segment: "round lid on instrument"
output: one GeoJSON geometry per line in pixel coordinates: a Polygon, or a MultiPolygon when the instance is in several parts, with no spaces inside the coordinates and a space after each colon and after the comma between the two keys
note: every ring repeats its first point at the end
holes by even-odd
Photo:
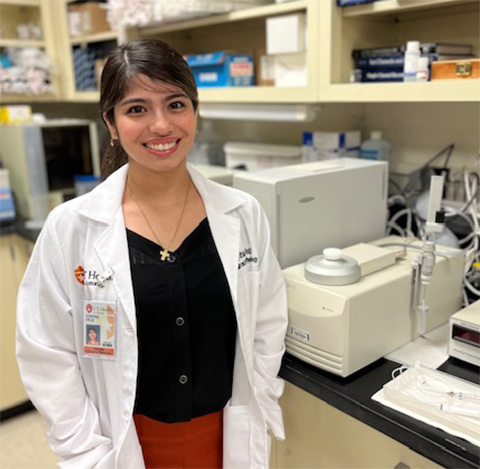
{"type": "Polygon", "coordinates": [[[317,284],[338,286],[352,284],[359,280],[361,275],[360,268],[357,261],[353,258],[343,254],[341,249],[333,248],[325,248],[322,255],[312,256],[305,264],[305,276],[307,280],[317,284]]]}

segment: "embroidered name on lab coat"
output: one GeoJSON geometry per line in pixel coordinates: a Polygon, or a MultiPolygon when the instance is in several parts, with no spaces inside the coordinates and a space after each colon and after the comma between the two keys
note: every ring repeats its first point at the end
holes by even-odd
{"type": "MultiPolygon", "coordinates": [[[[76,280],[82,285],[87,286],[99,286],[99,282],[98,280],[99,274],[94,270],[85,270],[82,266],[78,266],[74,272],[76,280]]],[[[113,280],[111,275],[103,280],[106,281],[113,280]]]]}
{"type": "Polygon", "coordinates": [[[238,270],[242,269],[244,267],[249,263],[258,263],[258,258],[253,256],[252,255],[252,247],[248,247],[239,252],[239,259],[238,270]]]}

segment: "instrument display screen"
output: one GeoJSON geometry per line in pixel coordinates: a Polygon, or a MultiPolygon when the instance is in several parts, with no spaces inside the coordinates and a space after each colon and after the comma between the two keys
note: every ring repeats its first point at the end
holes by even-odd
{"type": "Polygon", "coordinates": [[[453,324],[452,333],[452,338],[457,340],[480,348],[480,332],[453,324]]]}

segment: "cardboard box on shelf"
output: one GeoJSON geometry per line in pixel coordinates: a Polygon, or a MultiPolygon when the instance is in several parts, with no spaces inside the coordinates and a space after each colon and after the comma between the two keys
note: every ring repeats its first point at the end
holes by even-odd
{"type": "Polygon", "coordinates": [[[220,51],[205,54],[189,55],[185,56],[185,59],[191,68],[198,86],[203,87],[245,86],[250,86],[254,84],[254,67],[252,55],[246,54],[238,54],[227,51],[220,51]]]}
{"type": "Polygon", "coordinates": [[[95,78],[98,88],[100,88],[101,79],[101,75],[105,64],[107,59],[106,58],[102,58],[100,59],[96,59],[94,63],[95,73],[95,78]]]}
{"type": "Polygon", "coordinates": [[[308,82],[308,72],[306,62],[306,53],[296,53],[294,54],[285,54],[273,56],[274,58],[274,82],[276,87],[298,87],[307,86],[308,82]]]}
{"type": "Polygon", "coordinates": [[[266,18],[266,47],[268,55],[285,54],[290,54],[302,52],[306,50],[306,17],[304,13],[297,13],[292,14],[266,18]]]}
{"type": "Polygon", "coordinates": [[[80,4],[70,4],[68,8],[70,35],[75,36],[99,33],[111,30],[110,25],[107,20],[107,8],[106,4],[95,2],[88,2],[80,4]]]}
{"type": "Polygon", "coordinates": [[[32,109],[30,105],[4,105],[0,107],[0,124],[16,124],[26,122],[30,122],[32,119],[32,109]]]}
{"type": "Polygon", "coordinates": [[[266,55],[266,51],[265,48],[258,48],[254,50],[254,63],[255,85],[260,86],[274,86],[275,83],[274,78],[274,63],[275,57],[273,56],[266,55]]]}

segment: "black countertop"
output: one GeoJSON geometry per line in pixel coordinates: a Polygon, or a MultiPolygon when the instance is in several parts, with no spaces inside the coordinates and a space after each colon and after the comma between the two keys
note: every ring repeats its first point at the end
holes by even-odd
{"type": "Polygon", "coordinates": [[[25,238],[30,241],[35,242],[40,232],[40,229],[29,229],[25,227],[25,219],[18,219],[11,222],[2,222],[0,225],[0,236],[15,233],[25,238]]]}
{"type": "MultiPolygon", "coordinates": [[[[380,359],[367,367],[346,378],[339,377],[305,363],[286,353],[279,376],[349,415],[359,420],[403,444],[427,458],[447,468],[480,468],[480,448],[466,441],[385,406],[370,398],[392,379],[390,373],[401,364],[384,359],[380,359]]],[[[479,384],[479,372],[477,367],[469,367],[454,359],[450,359],[438,369],[479,384]]]]}

